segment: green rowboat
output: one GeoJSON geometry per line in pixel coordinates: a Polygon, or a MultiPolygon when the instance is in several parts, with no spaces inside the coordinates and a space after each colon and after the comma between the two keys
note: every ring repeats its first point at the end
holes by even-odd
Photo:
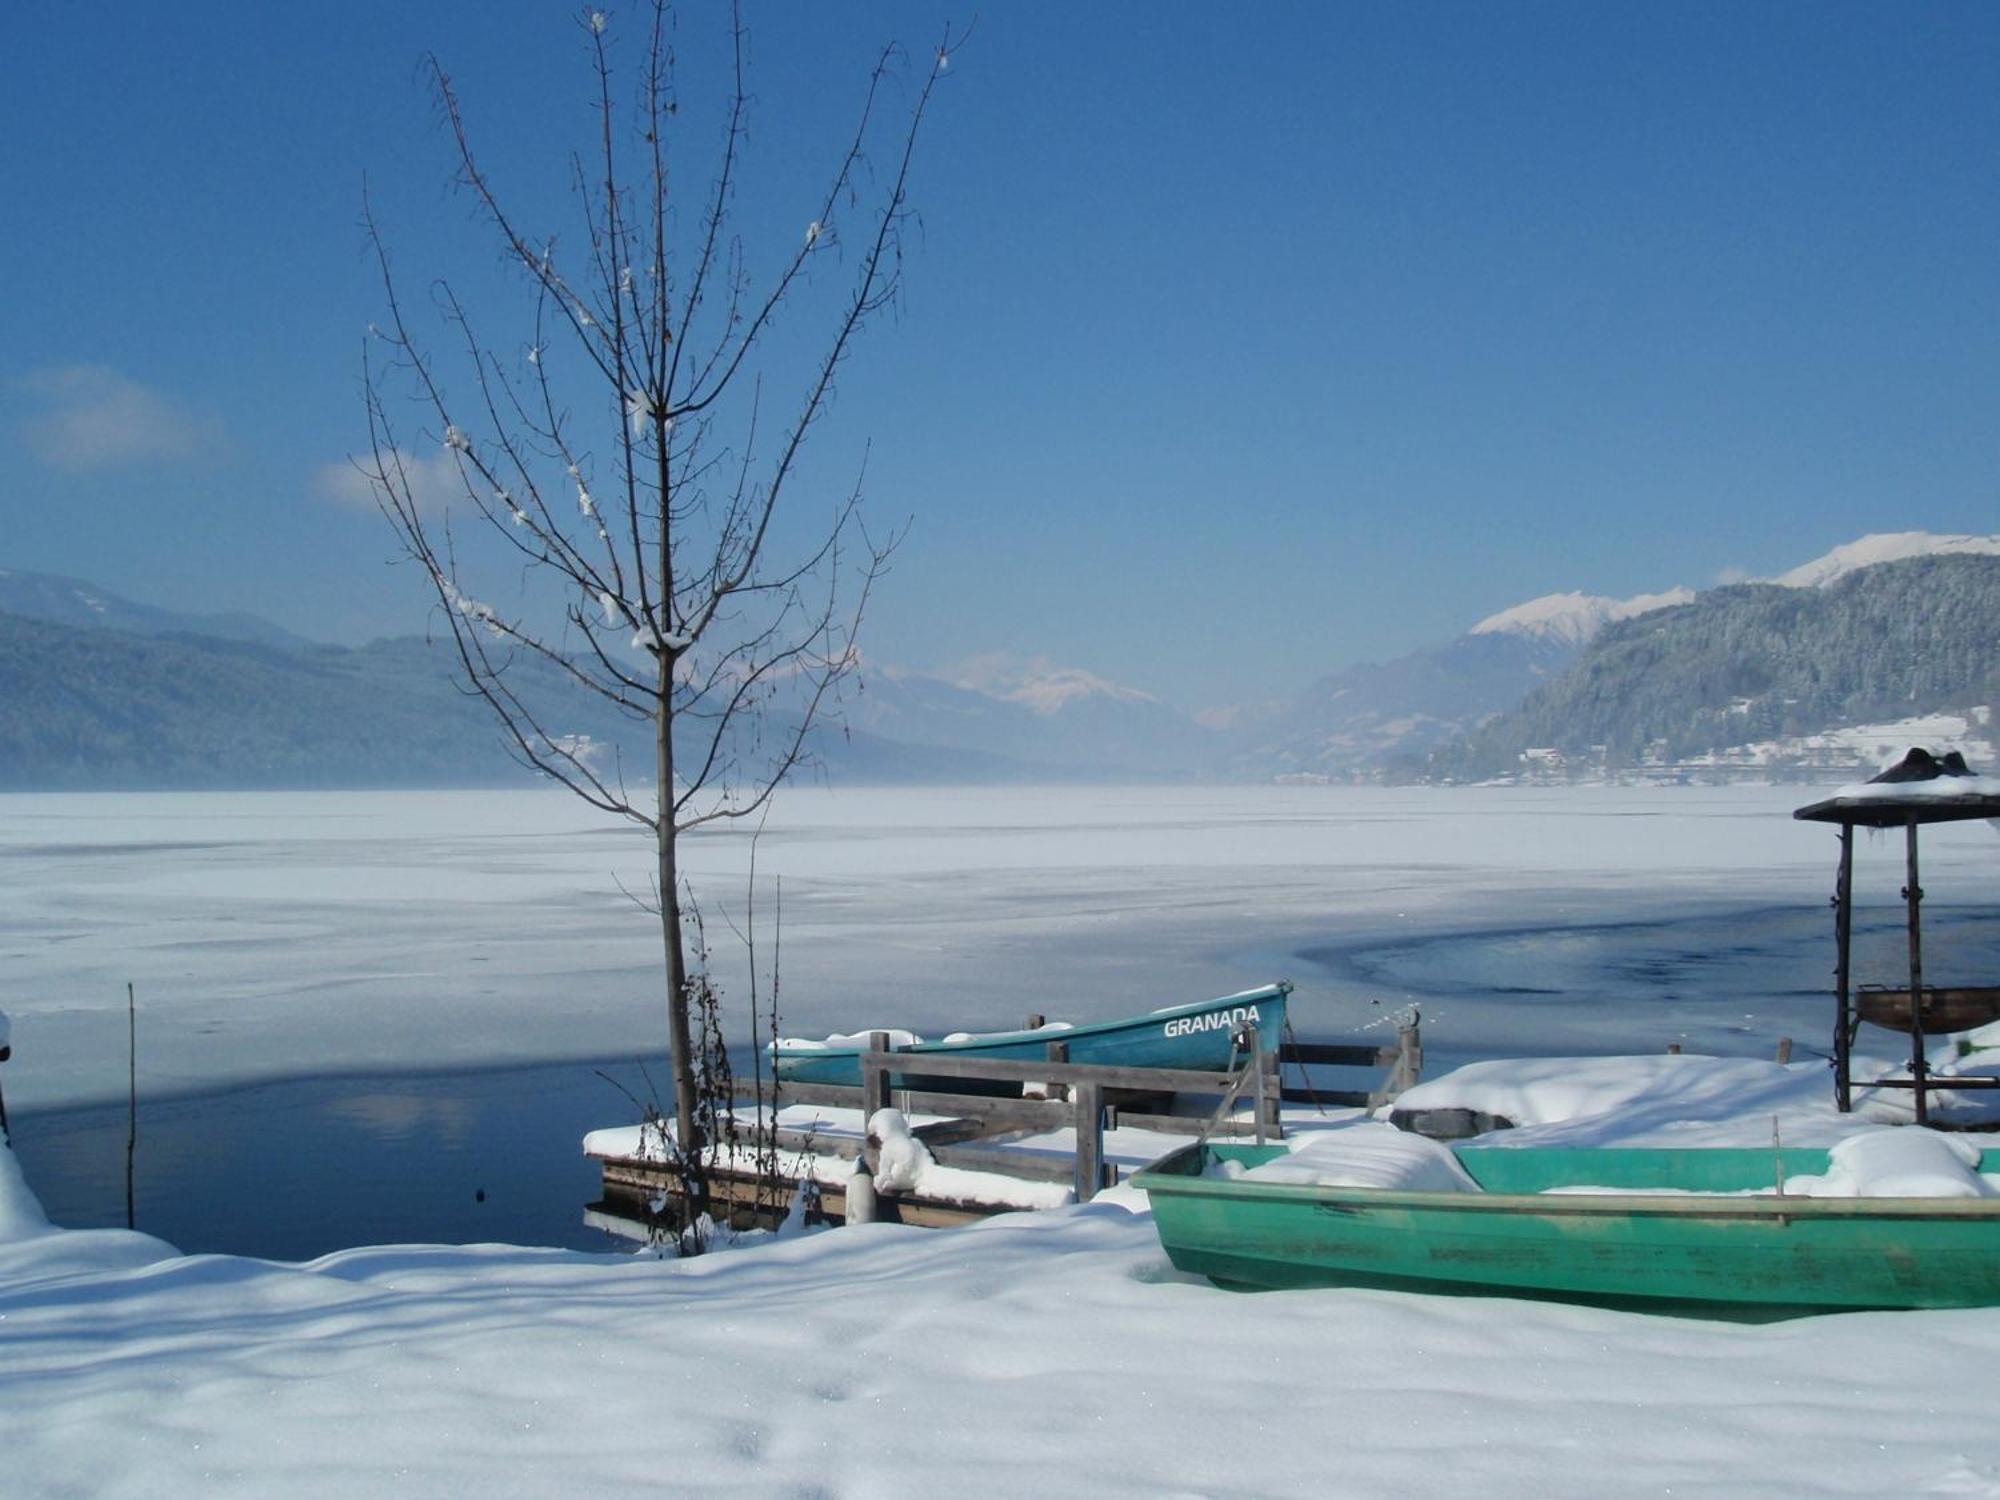
{"type": "MultiPolygon", "coordinates": [[[[1193,1143],[1159,1160],[1133,1180],[1149,1194],[1158,1232],[1174,1266],[1230,1287],[1249,1289],[1361,1285],[1656,1306],[1698,1304],[1793,1311],[2000,1305],[2000,1199],[1779,1197],[1777,1180],[1828,1172],[1828,1153],[1810,1149],[1555,1149],[1459,1147],[1453,1154],[1483,1192],[1415,1192],[1266,1182],[1202,1175],[1219,1158],[1251,1168],[1284,1154],[1286,1148],[1193,1143]],[[1549,1193],[1549,1189],[1580,1186],[1589,1193],[1549,1193]]],[[[1987,1150],[1978,1170],[2000,1173],[2000,1151],[1987,1150]]]]}

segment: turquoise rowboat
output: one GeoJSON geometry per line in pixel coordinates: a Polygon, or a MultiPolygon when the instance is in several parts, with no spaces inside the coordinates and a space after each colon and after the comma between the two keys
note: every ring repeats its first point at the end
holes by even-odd
{"type": "MultiPolygon", "coordinates": [[[[1233,1038],[1253,1018],[1259,1029],[1260,1051],[1275,1051],[1281,1042],[1291,984],[1281,982],[1242,993],[1157,1011],[1138,1017],[1059,1029],[1021,1030],[984,1034],[956,1040],[920,1042],[891,1049],[911,1056],[912,1071],[892,1075],[892,1088],[965,1093],[977,1087],[969,1081],[924,1077],[919,1064],[924,1056],[974,1057],[989,1060],[1044,1061],[1051,1043],[1065,1044],[1073,1064],[1224,1071],[1236,1058],[1233,1038]]],[[[781,1082],[861,1086],[860,1046],[780,1046],[772,1049],[776,1075],[781,1082]]]]}
{"type": "MultiPolygon", "coordinates": [[[[1456,1148],[1455,1157],[1483,1192],[1416,1192],[1296,1184],[1203,1176],[1217,1158],[1257,1167],[1286,1148],[1194,1143],[1163,1158],[1132,1179],[1148,1192],[1160,1239],[1175,1267],[1242,1289],[1354,1286],[1555,1298],[1667,1309],[1673,1304],[1798,1312],[1867,1308],[1967,1307],[2000,1304],[2000,1198],[1859,1198],[1776,1196],[1774,1179],[1828,1172],[1828,1152],[1808,1149],[1607,1149],[1456,1148]],[[1588,1185],[1595,1192],[1547,1195],[1547,1189],[1588,1185]]],[[[1978,1170],[2000,1173],[2000,1151],[1986,1150],[1978,1170]]]]}

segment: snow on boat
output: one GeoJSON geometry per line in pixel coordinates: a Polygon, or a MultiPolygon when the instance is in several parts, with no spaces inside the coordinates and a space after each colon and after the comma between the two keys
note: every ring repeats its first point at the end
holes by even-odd
{"type": "MultiPolygon", "coordinates": [[[[1160,1239],[1175,1267],[1242,1289],[1353,1286],[1546,1297],[1665,1308],[1671,1304],[1806,1311],[1858,1308],[1964,1307],[2000,1304],[2000,1177],[2000,1153],[1933,1136],[1960,1164],[1842,1182],[1850,1140],[1832,1149],[1711,1149],[1424,1147],[1437,1155],[1414,1172],[1319,1174],[1285,1147],[1195,1143],[1160,1159],[1133,1180],[1148,1192],[1160,1239]]],[[[1886,1149],[1905,1153],[1913,1142],[1890,1139],[1886,1149]]],[[[1912,1134],[1901,1127],[1866,1139],[1912,1134]]]]}
{"type": "MultiPolygon", "coordinates": [[[[892,1088],[966,1090],[964,1079],[946,1083],[925,1078],[915,1064],[925,1056],[973,1057],[989,1060],[1046,1061],[1052,1041],[1063,1043],[1073,1064],[1225,1071],[1237,1060],[1235,1037],[1252,1020],[1257,1024],[1260,1051],[1275,1051],[1281,1043],[1291,985],[1283,981],[1257,989],[1111,1022],[956,1036],[930,1043],[903,1033],[892,1033],[890,1050],[912,1055],[912,1072],[892,1075],[892,1088]]],[[[866,1034],[819,1043],[782,1039],[771,1047],[777,1077],[783,1082],[859,1087],[862,1081],[860,1057],[867,1049],[866,1034]]]]}

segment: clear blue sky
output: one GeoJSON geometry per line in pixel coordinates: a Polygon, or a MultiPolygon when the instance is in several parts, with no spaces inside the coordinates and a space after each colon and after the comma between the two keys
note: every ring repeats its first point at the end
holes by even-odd
{"type": "MultiPolygon", "coordinates": [[[[1778,571],[1870,530],[2000,531],[2000,10],[1988,5],[1146,4],[987,5],[938,102],[915,181],[922,225],[901,310],[868,334],[825,433],[829,474],[870,441],[873,514],[917,520],[863,639],[870,656],[925,667],[999,648],[1085,666],[1196,708],[1293,691],[1326,669],[1449,636],[1490,611],[1556,589],[1622,594],[1778,571]]],[[[565,213],[560,153],[589,127],[579,33],[567,6],[473,3],[7,5],[0,13],[0,179],[9,230],[0,242],[0,565],[74,574],[170,607],[253,609],[307,635],[344,641],[423,628],[423,597],[378,516],[328,497],[318,476],[365,440],[357,381],[362,329],[381,307],[357,224],[364,171],[402,267],[476,276],[489,269],[415,64],[433,48],[458,78],[492,165],[554,224],[565,213]]],[[[846,114],[876,44],[897,38],[922,51],[966,7],[750,4],[763,174],[745,192],[752,212],[802,221],[797,166],[846,114]]],[[[684,74],[713,76],[720,12],[695,5],[682,17],[684,74]]]]}

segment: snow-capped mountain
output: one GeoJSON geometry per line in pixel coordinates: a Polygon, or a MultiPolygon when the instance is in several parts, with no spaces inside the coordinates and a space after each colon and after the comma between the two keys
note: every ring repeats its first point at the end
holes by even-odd
{"type": "MultiPolygon", "coordinates": [[[[1240,741],[1234,764],[1244,774],[1378,775],[1402,767],[1414,774],[1428,754],[1518,707],[1532,691],[1566,674],[1608,625],[1711,597],[1680,587],[1621,600],[1577,591],[1546,595],[1500,611],[1476,623],[1461,637],[1388,662],[1348,668],[1315,682],[1276,722],[1240,741]]],[[[1956,554],[2000,554],[2000,538],[1911,532],[1866,535],[1762,583],[1821,590],[1866,569],[1919,557],[1956,554]]]]}
{"type": "Polygon", "coordinates": [[[1381,664],[1362,664],[1331,674],[1312,685],[1235,760],[1245,773],[1345,776],[1415,768],[1427,753],[1519,704],[1534,688],[1563,672],[1606,624],[1692,601],[1696,594],[1688,588],[1621,599],[1575,592],[1546,595],[1491,615],[1457,638],[1381,664]]]}
{"type": "Polygon", "coordinates": [[[1942,535],[1919,531],[1871,534],[1835,548],[1820,557],[1765,581],[1789,587],[1824,587],[1863,568],[1917,556],[1962,553],[2000,555],[2000,536],[1942,535]]]}
{"type": "Polygon", "coordinates": [[[1081,668],[1055,666],[1047,656],[1022,660],[1005,653],[984,653],[931,675],[969,691],[1023,705],[1044,717],[1058,713],[1067,707],[1094,699],[1130,705],[1157,705],[1160,700],[1140,690],[1117,684],[1081,668]]]}
{"type": "Polygon", "coordinates": [[[1492,615],[1471,627],[1469,635],[1508,633],[1538,637],[1580,648],[1608,623],[1694,600],[1694,590],[1677,586],[1661,593],[1641,595],[1622,600],[1576,592],[1548,594],[1492,615]]]}
{"type": "Polygon", "coordinates": [[[1185,775],[1199,767],[1208,737],[1190,718],[1147,693],[1115,682],[1082,668],[1057,666],[1045,658],[1023,659],[994,652],[932,672],[864,663],[857,690],[845,693],[839,715],[852,730],[933,752],[968,756],[968,775],[983,780],[1003,775],[1050,778],[1185,775]]]}

